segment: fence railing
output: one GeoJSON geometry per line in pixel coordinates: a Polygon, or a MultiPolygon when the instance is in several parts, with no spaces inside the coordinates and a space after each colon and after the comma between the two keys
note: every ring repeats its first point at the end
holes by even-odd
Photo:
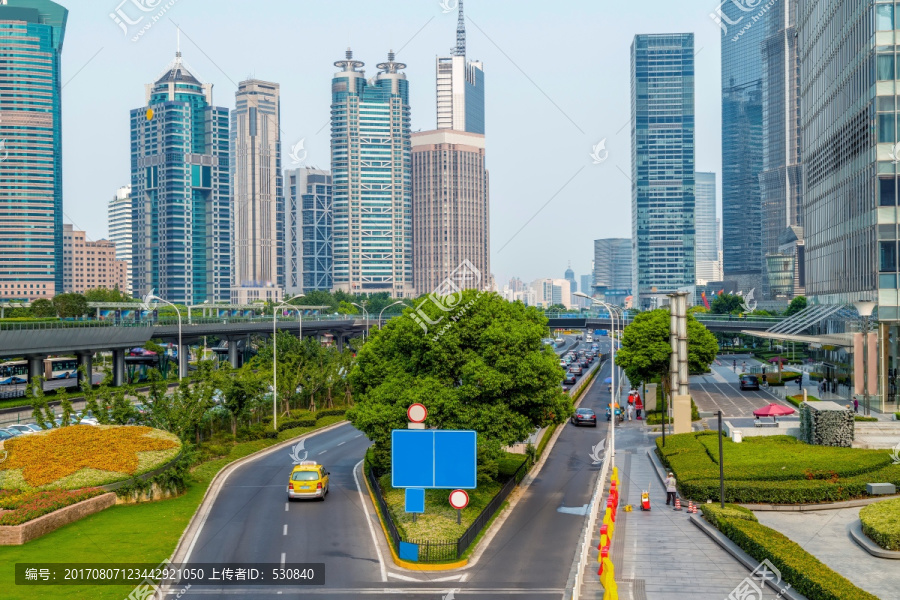
{"type": "Polygon", "coordinates": [[[526,459],[520,466],[509,481],[506,482],[501,489],[482,511],[475,520],[463,534],[457,542],[456,558],[459,559],[464,553],[501,506],[512,491],[522,480],[530,467],[530,460],[526,459]]]}

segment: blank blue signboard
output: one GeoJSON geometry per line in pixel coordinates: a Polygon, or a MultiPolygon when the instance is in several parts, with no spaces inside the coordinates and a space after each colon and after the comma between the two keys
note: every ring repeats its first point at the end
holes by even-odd
{"type": "Polygon", "coordinates": [[[420,488],[406,488],[405,493],[405,512],[410,513],[417,513],[421,514],[425,512],[425,490],[420,488]]]}
{"type": "Polygon", "coordinates": [[[475,431],[441,430],[392,430],[392,486],[398,488],[476,489],[477,473],[477,435],[475,431]]]}

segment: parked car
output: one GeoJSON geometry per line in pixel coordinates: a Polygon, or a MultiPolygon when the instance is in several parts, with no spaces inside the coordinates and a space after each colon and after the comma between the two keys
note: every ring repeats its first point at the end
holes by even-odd
{"type": "Polygon", "coordinates": [[[4,441],[12,438],[16,436],[4,430],[0,429],[0,441],[4,441]]]}
{"type": "Polygon", "coordinates": [[[0,429],[0,431],[4,432],[13,437],[18,437],[24,434],[20,431],[16,429],[14,429],[7,427],[8,428],[0,429]]]}
{"type": "Polygon", "coordinates": [[[576,426],[584,424],[596,427],[597,425],[597,420],[596,415],[592,409],[588,408],[578,408],[575,413],[571,418],[571,422],[576,426]]]}
{"type": "MultiPolygon", "coordinates": [[[[7,430],[12,430],[17,431],[21,434],[27,435],[35,433],[35,430],[28,425],[24,424],[14,424],[7,427],[7,430]]],[[[40,427],[38,427],[38,431],[41,431],[40,427]]]]}
{"type": "Polygon", "coordinates": [[[759,378],[755,375],[749,374],[743,374],[740,378],[740,389],[743,390],[760,390],[760,385],[759,378]]]}

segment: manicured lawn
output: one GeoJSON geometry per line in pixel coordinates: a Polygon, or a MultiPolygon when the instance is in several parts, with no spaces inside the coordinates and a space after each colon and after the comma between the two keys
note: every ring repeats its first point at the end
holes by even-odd
{"type": "Polygon", "coordinates": [[[863,508],[860,513],[860,518],[864,533],[880,546],[888,550],[900,551],[900,499],[892,499],[872,504],[863,508]]]}
{"type": "Polygon", "coordinates": [[[135,586],[77,586],[17,587],[14,583],[14,565],[18,562],[36,563],[40,562],[125,563],[151,563],[155,566],[171,555],[181,535],[198,507],[213,476],[227,464],[256,451],[343,420],[343,416],[330,416],[319,419],[317,426],[290,430],[279,433],[278,439],[253,441],[235,445],[227,457],[202,464],[193,471],[185,494],[174,499],[131,505],[118,505],[71,524],[21,546],[0,546],[0,595],[5,600],[53,599],[63,597],[90,600],[123,600],[135,586]]]}
{"type": "MultiPolygon", "coordinates": [[[[802,503],[835,501],[866,496],[865,484],[872,481],[900,483],[900,465],[893,465],[891,454],[883,450],[870,450],[806,445],[790,436],[747,437],[739,445],[726,438],[723,443],[726,501],[742,503],[802,503]]],[[[656,447],[664,463],[674,471],[683,495],[694,500],[718,499],[718,441],[715,431],[667,436],[665,449],[658,438],[656,447]]]]}

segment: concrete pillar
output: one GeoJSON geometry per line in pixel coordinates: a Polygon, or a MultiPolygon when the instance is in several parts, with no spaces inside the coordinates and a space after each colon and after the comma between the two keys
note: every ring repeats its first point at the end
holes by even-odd
{"type": "Polygon", "coordinates": [[[27,356],[28,368],[28,375],[29,385],[33,385],[33,382],[37,381],[37,378],[44,378],[44,360],[45,356],[27,356]]]}
{"type": "Polygon", "coordinates": [[[673,430],[675,434],[684,433],[689,433],[692,431],[691,412],[691,397],[688,395],[681,395],[675,394],[673,403],[674,407],[673,430]]]}
{"type": "Polygon", "coordinates": [[[114,387],[118,387],[124,384],[125,380],[125,351],[122,349],[114,349],[112,353],[113,382],[112,384],[114,387]]]}
{"type": "Polygon", "coordinates": [[[343,335],[339,335],[335,338],[337,339],[337,347],[339,351],[343,351],[344,347],[344,339],[343,335]]]}
{"type": "Polygon", "coordinates": [[[81,371],[78,372],[78,383],[81,385],[82,379],[86,379],[90,385],[92,382],[92,364],[93,352],[86,352],[84,353],[78,353],[78,366],[83,368],[85,373],[82,375],[81,371]]]}
{"type": "Polygon", "coordinates": [[[237,369],[240,365],[240,357],[238,351],[238,341],[234,339],[230,339],[227,341],[228,345],[228,357],[231,367],[237,369]]]}
{"type": "Polygon", "coordinates": [[[190,345],[183,345],[178,351],[178,358],[179,372],[181,377],[183,378],[188,376],[190,356],[190,345]]]}

